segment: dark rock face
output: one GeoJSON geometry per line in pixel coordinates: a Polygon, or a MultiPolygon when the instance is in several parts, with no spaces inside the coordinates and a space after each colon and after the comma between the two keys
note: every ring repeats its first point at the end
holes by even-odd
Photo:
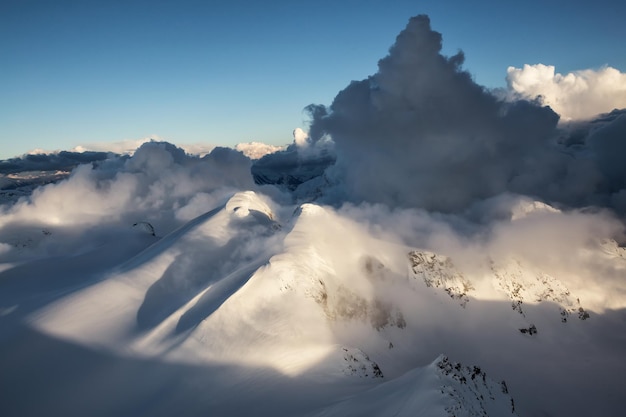
{"type": "Polygon", "coordinates": [[[256,184],[262,185],[267,184],[276,185],[289,191],[293,191],[303,183],[322,175],[327,168],[335,163],[335,156],[327,152],[323,152],[318,155],[303,158],[296,149],[291,148],[284,151],[267,155],[252,164],[251,173],[256,184]]]}

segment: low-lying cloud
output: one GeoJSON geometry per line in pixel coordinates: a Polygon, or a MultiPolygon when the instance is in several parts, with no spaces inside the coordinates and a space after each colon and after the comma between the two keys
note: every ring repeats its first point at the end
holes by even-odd
{"type": "Polygon", "coordinates": [[[163,235],[193,218],[214,208],[238,190],[255,188],[250,173],[250,160],[239,152],[228,148],[216,148],[209,154],[203,157],[187,155],[184,150],[166,142],[146,142],[131,157],[109,154],[108,158],[95,164],[83,164],[74,169],[68,179],[35,189],[31,196],[25,197],[10,205],[0,206],[0,230],[11,225],[23,224],[38,225],[42,228],[69,228],[81,230],[109,225],[130,228],[135,222],[149,222],[159,235],[163,235]]]}
{"type": "Polygon", "coordinates": [[[0,173],[5,175],[29,171],[70,171],[78,165],[102,161],[108,158],[112,152],[102,151],[98,152],[94,151],[81,152],[61,151],[62,152],[50,153],[27,154],[22,156],[0,161],[0,173]]]}

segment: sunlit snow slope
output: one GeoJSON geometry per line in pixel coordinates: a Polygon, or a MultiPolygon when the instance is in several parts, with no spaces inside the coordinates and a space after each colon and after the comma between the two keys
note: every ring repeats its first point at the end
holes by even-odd
{"type": "MultiPolygon", "coordinates": [[[[594,299],[567,277],[554,276],[522,260],[491,253],[474,252],[474,257],[460,256],[458,265],[451,256],[405,245],[353,219],[355,213],[312,204],[286,209],[253,192],[243,192],[159,239],[127,261],[87,275],[81,285],[71,286],[55,300],[31,312],[26,319],[37,331],[70,343],[124,358],[199,367],[220,367],[224,386],[214,386],[206,410],[236,410],[260,392],[259,383],[271,398],[284,390],[284,378],[298,380],[316,393],[307,401],[288,401],[281,408],[279,399],[272,399],[276,413],[328,415],[483,415],[532,414],[538,410],[590,409],[606,401],[616,401],[620,385],[617,375],[624,370],[622,336],[604,334],[602,329],[613,324],[613,313],[589,309],[586,302],[594,299]],[[583,391],[594,400],[570,398],[571,389],[583,391]],[[223,393],[236,388],[237,400],[223,393]]],[[[621,271],[626,260],[615,243],[605,242],[590,250],[621,271]]],[[[20,311],[19,304],[4,312],[8,318],[20,311]]]]}

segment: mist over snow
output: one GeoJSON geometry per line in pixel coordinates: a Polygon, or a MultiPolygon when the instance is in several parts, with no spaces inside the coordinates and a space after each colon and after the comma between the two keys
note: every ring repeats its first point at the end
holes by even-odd
{"type": "Polygon", "coordinates": [[[432,30],[428,16],[412,17],[371,77],[348,84],[329,106],[311,104],[309,130],[295,129],[291,145],[279,147],[252,142],[231,147],[181,147],[164,141],[127,142],[81,148],[71,152],[26,156],[0,162],[2,193],[14,193],[0,202],[0,370],[0,415],[244,415],[327,416],[332,415],[621,416],[626,344],[626,164],[626,110],[618,86],[623,75],[609,67],[562,76],[541,65],[508,70],[509,87],[517,94],[504,99],[476,84],[463,67],[464,55],[442,56],[442,35],[432,30]],[[22,186],[28,175],[45,179],[22,186]],[[65,170],[62,176],[45,176],[54,170],[65,170]]]}
{"type": "Polygon", "coordinates": [[[526,64],[522,68],[508,67],[507,72],[507,83],[510,91],[522,98],[533,100],[539,96],[542,104],[549,106],[565,121],[585,119],[591,119],[601,113],[606,113],[616,109],[626,108],[626,75],[608,65],[596,70],[590,69],[571,72],[566,74],[556,73],[555,66],[542,64],[530,65],[526,64]]]}
{"type": "MultiPolygon", "coordinates": [[[[11,205],[1,206],[0,227],[9,228],[16,224],[36,224],[46,227],[84,228],[111,225],[127,226],[139,221],[151,222],[159,234],[164,234],[219,204],[237,189],[255,189],[250,173],[250,160],[235,150],[218,147],[204,157],[187,155],[184,150],[166,142],[146,142],[139,147],[131,157],[112,155],[109,159],[100,160],[97,165],[83,164],[74,169],[66,180],[35,189],[31,195],[11,205]]],[[[44,164],[51,164],[58,156],[45,156],[44,164]]],[[[89,158],[92,153],[81,153],[82,158],[89,158]]],[[[26,158],[25,164],[32,158],[26,158]]]]}

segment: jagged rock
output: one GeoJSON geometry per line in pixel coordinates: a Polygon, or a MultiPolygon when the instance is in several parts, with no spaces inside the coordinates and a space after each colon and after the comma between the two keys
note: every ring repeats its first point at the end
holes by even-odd
{"type": "Polygon", "coordinates": [[[137,222],[133,224],[133,227],[146,233],[152,236],[156,236],[154,227],[149,222],[145,222],[141,221],[143,222],[137,222]]]}
{"type": "MultiPolygon", "coordinates": [[[[513,258],[498,262],[490,261],[490,266],[495,278],[494,282],[495,286],[506,294],[512,301],[512,309],[525,317],[523,306],[524,302],[537,302],[548,301],[556,303],[559,307],[560,320],[565,324],[570,314],[580,311],[580,300],[573,297],[569,289],[558,279],[541,271],[536,270],[523,262],[513,258]]],[[[579,318],[583,319],[580,314],[579,318]]]]}
{"type": "Polygon", "coordinates": [[[538,333],[536,326],[533,324],[532,324],[527,328],[520,328],[519,331],[523,334],[528,334],[532,336],[533,335],[538,333]]]}
{"type": "Polygon", "coordinates": [[[511,398],[505,380],[499,383],[492,381],[480,367],[474,366],[465,366],[459,363],[450,361],[447,356],[441,355],[435,364],[443,378],[442,382],[441,393],[448,396],[452,401],[451,405],[446,406],[447,416],[492,416],[515,415],[514,400],[511,398]]]}
{"type": "Polygon", "coordinates": [[[343,358],[346,364],[346,366],[343,371],[345,375],[356,376],[363,378],[383,378],[384,376],[378,364],[370,359],[367,354],[366,354],[359,349],[354,349],[343,347],[342,349],[344,353],[343,358]]]}
{"type": "Polygon", "coordinates": [[[465,307],[469,301],[468,293],[475,289],[469,280],[465,278],[463,274],[456,269],[450,258],[445,256],[425,251],[413,251],[409,253],[409,258],[414,276],[422,278],[427,287],[442,288],[452,299],[459,300],[462,307],[465,307]]]}

